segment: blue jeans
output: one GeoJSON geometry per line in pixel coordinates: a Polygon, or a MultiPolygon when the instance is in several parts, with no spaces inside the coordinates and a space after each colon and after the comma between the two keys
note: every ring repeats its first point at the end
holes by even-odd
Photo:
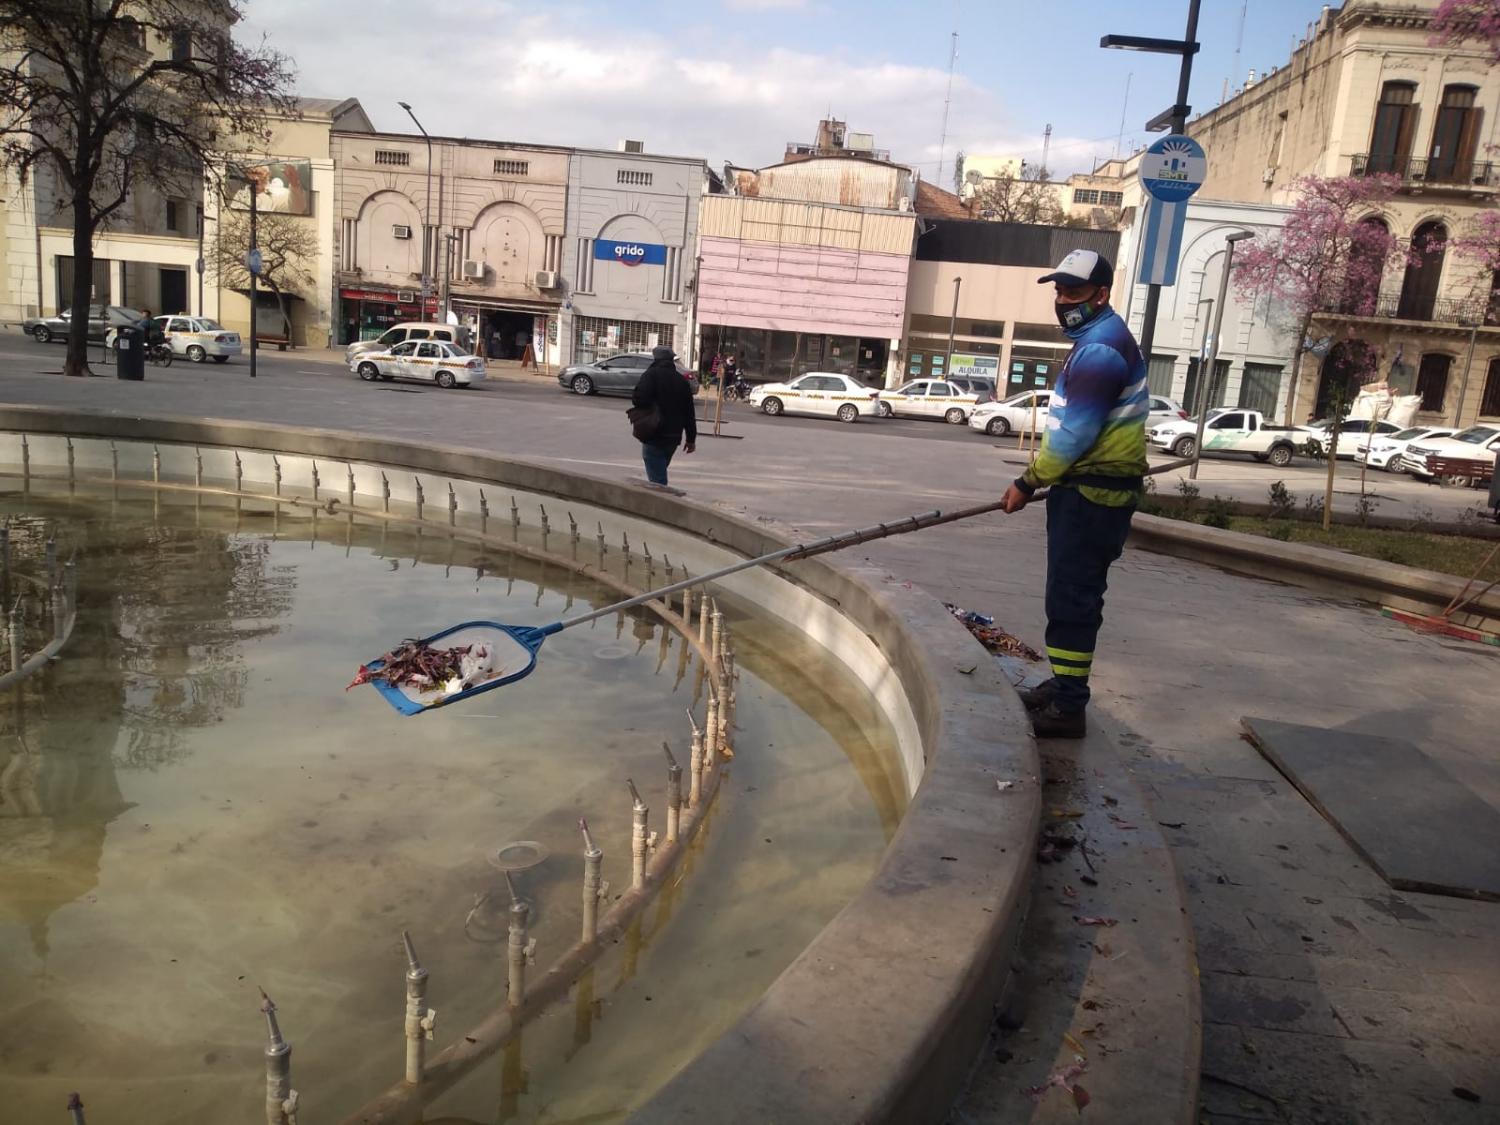
{"type": "Polygon", "coordinates": [[[1121,556],[1135,506],[1110,507],[1093,503],[1073,487],[1053,486],[1047,497],[1046,649],[1052,671],[1055,707],[1064,712],[1081,712],[1090,700],[1089,676],[1102,614],[1109,566],[1121,556]]]}
{"type": "Polygon", "coordinates": [[[668,484],[668,467],[676,451],[676,444],[668,445],[646,442],[642,442],[642,454],[647,480],[652,483],[664,486],[668,484]]]}

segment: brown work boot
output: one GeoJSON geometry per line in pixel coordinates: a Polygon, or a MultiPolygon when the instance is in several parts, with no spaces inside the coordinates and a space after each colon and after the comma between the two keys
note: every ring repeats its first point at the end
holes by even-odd
{"type": "Polygon", "coordinates": [[[1083,739],[1086,735],[1086,720],[1084,711],[1061,711],[1050,700],[1042,709],[1031,714],[1032,725],[1035,736],[1040,739],[1083,739]]]}
{"type": "Polygon", "coordinates": [[[1018,693],[1025,708],[1028,712],[1037,712],[1043,710],[1053,699],[1055,691],[1054,682],[1050,679],[1028,688],[1020,689],[1018,693]]]}

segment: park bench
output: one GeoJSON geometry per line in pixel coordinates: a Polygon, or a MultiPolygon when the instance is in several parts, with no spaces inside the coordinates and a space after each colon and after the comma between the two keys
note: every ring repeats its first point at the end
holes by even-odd
{"type": "Polygon", "coordinates": [[[1490,481],[1494,474],[1495,462],[1474,459],[1429,455],[1426,460],[1428,470],[1439,483],[1463,487],[1477,487],[1490,481]]]}
{"type": "Polygon", "coordinates": [[[278,351],[284,351],[293,346],[292,342],[286,337],[261,334],[257,333],[256,338],[257,346],[262,347],[269,345],[276,347],[278,351]]]}

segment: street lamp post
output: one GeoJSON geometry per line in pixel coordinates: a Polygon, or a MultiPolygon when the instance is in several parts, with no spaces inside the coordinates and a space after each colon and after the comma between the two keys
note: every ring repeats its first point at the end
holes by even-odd
{"type": "MultiPolygon", "coordinates": [[[[1101,38],[1100,46],[1106,48],[1179,55],[1181,60],[1176,101],[1172,107],[1148,121],[1145,128],[1153,132],[1166,130],[1176,134],[1184,134],[1191,106],[1187,104],[1193,57],[1201,47],[1196,39],[1200,0],[1190,0],[1185,34],[1183,40],[1177,40],[1119,35],[1107,35],[1101,38]]],[[[1149,284],[1140,340],[1140,351],[1149,364],[1160,300],[1160,284],[1149,284]]]]}
{"type": "Polygon", "coordinates": [[[953,304],[951,314],[944,377],[948,377],[952,375],[954,341],[962,277],[958,276],[953,277],[954,289],[953,304]]]}
{"type": "MultiPolygon", "coordinates": [[[[422,315],[425,319],[432,288],[431,260],[434,250],[431,239],[432,223],[432,139],[415,115],[410,104],[402,101],[397,104],[407,113],[424,137],[427,152],[426,191],[426,213],[423,246],[422,286],[421,291],[422,315]]],[[[1198,0],[1193,0],[1195,7],[1198,0]]]]}
{"type": "Polygon", "coordinates": [[[1224,311],[1235,243],[1255,237],[1253,232],[1241,230],[1232,232],[1226,236],[1224,258],[1215,310],[1211,337],[1205,360],[1206,374],[1200,371],[1200,384],[1204,389],[1200,394],[1201,407],[1198,414],[1198,423],[1194,459],[1189,472],[1190,479],[1196,479],[1204,438],[1208,405],[1212,397],[1213,381],[1215,377],[1224,311]]]}

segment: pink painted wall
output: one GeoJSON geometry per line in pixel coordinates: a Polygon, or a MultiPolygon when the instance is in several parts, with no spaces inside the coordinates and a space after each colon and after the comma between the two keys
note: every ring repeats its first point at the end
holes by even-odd
{"type": "Polygon", "coordinates": [[[700,243],[702,256],[698,314],[699,323],[799,332],[895,339],[902,337],[910,257],[904,255],[813,247],[788,246],[720,237],[704,237],[700,243]]]}

